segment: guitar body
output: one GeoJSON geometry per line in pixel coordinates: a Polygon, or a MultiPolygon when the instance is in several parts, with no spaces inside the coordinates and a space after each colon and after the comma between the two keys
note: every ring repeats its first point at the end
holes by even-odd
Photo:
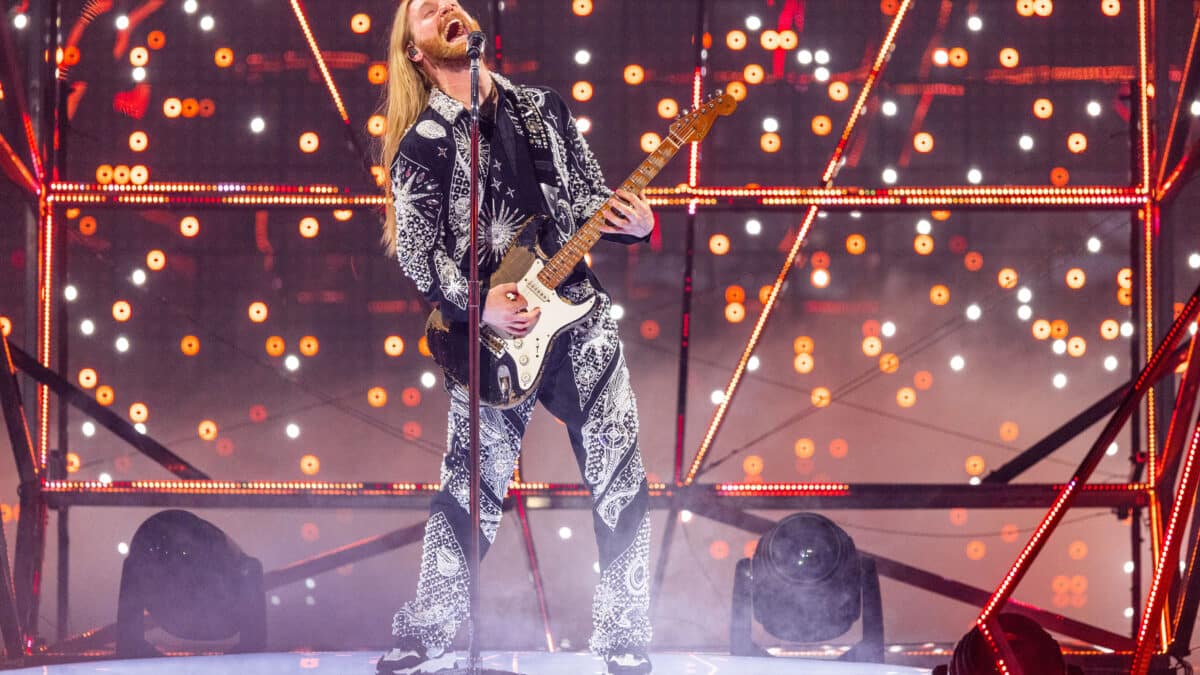
{"type": "MultiPolygon", "coordinates": [[[[528,302],[529,309],[541,308],[541,315],[533,330],[523,337],[516,337],[481,324],[481,343],[474,348],[480,349],[480,399],[483,404],[502,409],[513,407],[526,400],[536,389],[542,377],[546,359],[556,339],[563,333],[586,319],[597,303],[596,296],[578,304],[571,303],[537,279],[547,260],[537,247],[516,244],[506,253],[497,270],[491,277],[491,286],[516,281],[520,295],[528,302]]],[[[429,349],[434,359],[454,383],[465,388],[469,380],[468,361],[468,325],[464,322],[447,322],[440,311],[435,309],[427,319],[426,334],[429,349]]]]}

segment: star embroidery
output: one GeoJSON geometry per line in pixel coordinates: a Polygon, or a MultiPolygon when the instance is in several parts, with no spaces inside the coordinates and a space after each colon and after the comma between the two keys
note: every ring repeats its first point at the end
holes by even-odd
{"type": "Polygon", "coordinates": [[[497,161],[493,161],[493,168],[498,171],[502,170],[501,164],[497,161]]]}
{"type": "Polygon", "coordinates": [[[515,190],[512,188],[507,188],[506,191],[506,196],[510,198],[514,198],[515,196],[515,190]]]}
{"type": "Polygon", "coordinates": [[[492,185],[495,190],[500,190],[502,185],[502,182],[498,179],[493,179],[492,185]]]}
{"type": "Polygon", "coordinates": [[[446,147],[440,147],[440,145],[437,149],[439,158],[445,158],[448,156],[446,147]]]}
{"type": "Polygon", "coordinates": [[[552,111],[548,111],[546,115],[548,119],[550,119],[556,127],[558,125],[558,121],[556,115],[552,111]]]}

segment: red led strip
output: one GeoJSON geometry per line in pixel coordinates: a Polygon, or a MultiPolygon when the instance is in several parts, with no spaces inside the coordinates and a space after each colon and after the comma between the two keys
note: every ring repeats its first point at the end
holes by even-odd
{"type": "MultiPolygon", "coordinates": [[[[748,361],[754,350],[777,301],[781,288],[797,257],[818,210],[816,206],[809,206],[789,254],[779,272],[744,350],[725,389],[723,398],[713,415],[700,447],[684,481],[685,486],[693,483],[724,420],[726,412],[736,393],[748,361]]],[[[911,0],[903,0],[881,45],[872,69],[866,80],[847,121],[840,141],[832,154],[822,175],[822,184],[827,185],[831,180],[838,166],[847,141],[850,136],[891,50],[895,35],[909,7],[911,0]]]]}
{"type": "Polygon", "coordinates": [[[321,51],[310,28],[300,0],[290,0],[291,5],[327,87],[342,119],[349,126],[350,120],[340,94],[334,82],[321,51]]]}

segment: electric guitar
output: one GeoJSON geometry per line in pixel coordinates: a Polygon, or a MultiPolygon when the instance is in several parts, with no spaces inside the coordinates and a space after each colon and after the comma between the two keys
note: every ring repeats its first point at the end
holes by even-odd
{"type": "MultiPolygon", "coordinates": [[[[538,245],[514,244],[503,256],[496,271],[490,278],[491,285],[516,282],[520,293],[528,302],[528,309],[541,308],[541,315],[533,329],[525,336],[515,336],[487,325],[480,326],[480,389],[480,402],[495,408],[511,408],[526,400],[536,389],[541,379],[546,358],[558,337],[587,318],[597,303],[595,296],[577,305],[559,295],[557,289],[601,237],[600,227],[605,223],[601,207],[554,256],[546,256],[538,245]]],[[[726,93],[720,92],[710,97],[695,110],[681,114],[660,144],[621,185],[625,189],[638,195],[681,148],[704,138],[717,116],[728,116],[735,110],[738,102],[726,93]]],[[[426,337],[431,354],[450,380],[465,388],[468,381],[468,325],[464,322],[447,322],[436,308],[426,321],[426,337]]],[[[534,216],[521,225],[521,229],[532,226],[537,227],[545,216],[534,216]]]]}

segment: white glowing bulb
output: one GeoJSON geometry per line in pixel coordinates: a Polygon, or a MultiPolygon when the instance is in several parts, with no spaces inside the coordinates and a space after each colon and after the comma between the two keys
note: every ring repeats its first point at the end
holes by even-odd
{"type": "Polygon", "coordinates": [[[305,581],[305,587],[308,589],[315,589],[316,583],[313,578],[307,578],[305,581]]]}
{"type": "Polygon", "coordinates": [[[884,169],[882,173],[881,177],[884,183],[889,184],[893,184],[897,181],[898,177],[897,173],[895,169],[889,167],[884,169]]]}
{"type": "Polygon", "coordinates": [[[981,478],[978,476],[970,476],[968,483],[973,486],[981,484],[981,478]]]}
{"type": "Polygon", "coordinates": [[[777,119],[773,117],[767,117],[763,119],[762,126],[764,132],[773,133],[779,131],[779,123],[777,119]]]}
{"type": "Polygon", "coordinates": [[[1114,456],[1118,453],[1120,448],[1118,443],[1114,441],[1109,446],[1106,450],[1106,455],[1110,456],[1114,456]]]}
{"type": "Polygon", "coordinates": [[[261,117],[256,117],[251,120],[250,124],[250,128],[253,133],[260,133],[265,130],[265,120],[261,117]]]}
{"type": "Polygon", "coordinates": [[[1066,353],[1066,341],[1062,339],[1056,339],[1052,344],[1052,349],[1055,354],[1060,355],[1066,353]]]}
{"type": "Polygon", "coordinates": [[[967,25],[968,29],[974,32],[980,31],[983,27],[983,23],[981,18],[977,16],[972,16],[968,18],[967,25]]]}
{"type": "Polygon", "coordinates": [[[119,336],[115,342],[115,347],[117,351],[123,353],[127,351],[130,347],[130,343],[128,339],[123,336],[119,336]]]}
{"type": "Polygon", "coordinates": [[[829,63],[831,58],[829,52],[823,49],[819,49],[814,52],[814,59],[816,63],[820,65],[824,65],[829,63]]]}
{"type": "Polygon", "coordinates": [[[897,104],[891,100],[885,100],[881,106],[881,112],[886,116],[890,117],[896,115],[898,110],[897,104]]]}
{"type": "Polygon", "coordinates": [[[896,332],[896,325],[891,321],[885,321],[881,326],[881,334],[885,337],[889,338],[894,336],[896,332]]]}
{"type": "Polygon", "coordinates": [[[849,212],[850,217],[854,219],[861,219],[862,215],[862,212],[857,210],[853,210],[849,212]]]}
{"type": "Polygon", "coordinates": [[[287,355],[284,360],[284,365],[286,369],[290,371],[294,371],[298,369],[300,365],[300,362],[298,357],[294,355],[287,355]]]}
{"type": "Polygon", "coordinates": [[[1131,337],[1134,333],[1134,327],[1132,323],[1128,321],[1126,321],[1121,324],[1120,330],[1120,334],[1124,337],[1131,337]]]}
{"type": "Polygon", "coordinates": [[[1032,316],[1032,308],[1028,305],[1019,305],[1017,312],[1018,318],[1023,321],[1028,321],[1032,316]]]}
{"type": "Polygon", "coordinates": [[[933,61],[940,66],[946,66],[949,62],[949,56],[948,51],[943,48],[938,48],[933,55],[933,61]]]}
{"type": "Polygon", "coordinates": [[[98,476],[98,481],[105,485],[110,485],[113,479],[112,479],[111,475],[106,472],[102,473],[98,476]]]}
{"type": "Polygon", "coordinates": [[[966,309],[966,317],[968,320],[975,321],[981,317],[982,311],[978,304],[971,304],[966,309]]]}
{"type": "Polygon", "coordinates": [[[279,606],[281,603],[280,597],[276,595],[271,595],[270,601],[273,606],[279,606]]]}
{"type": "Polygon", "coordinates": [[[85,335],[93,335],[95,328],[94,323],[89,319],[84,319],[80,324],[80,331],[85,335]]]}
{"type": "Polygon", "coordinates": [[[1132,561],[1126,561],[1123,566],[1123,571],[1127,574],[1131,574],[1134,570],[1135,566],[1132,561]]]}
{"type": "Polygon", "coordinates": [[[421,385],[428,389],[433,387],[436,383],[436,376],[431,372],[426,371],[421,375],[420,380],[421,385]]]}
{"type": "Polygon", "coordinates": [[[828,80],[830,76],[830,73],[828,69],[824,67],[819,67],[814,70],[814,77],[817,81],[824,82],[828,80]]]}
{"type": "Polygon", "coordinates": [[[975,184],[979,184],[982,180],[982,174],[980,170],[976,168],[973,168],[968,171],[967,175],[967,179],[970,183],[975,184]]]}
{"type": "Polygon", "coordinates": [[[1102,112],[1102,108],[1101,104],[1097,101],[1092,100],[1087,105],[1087,112],[1090,116],[1095,117],[1099,116],[1102,112]]]}
{"type": "Polygon", "coordinates": [[[625,311],[622,305],[618,304],[613,304],[610,309],[610,314],[613,319],[618,321],[622,319],[625,315],[625,311]]]}
{"type": "Polygon", "coordinates": [[[761,19],[755,15],[748,15],[745,21],[745,24],[747,29],[752,31],[756,31],[760,29],[762,25],[761,19]]]}
{"type": "Polygon", "coordinates": [[[587,65],[591,59],[591,55],[589,51],[581,49],[575,53],[574,58],[575,62],[579,65],[587,65]]]}
{"type": "Polygon", "coordinates": [[[928,220],[922,219],[917,222],[916,226],[916,230],[918,234],[927,235],[931,233],[932,229],[931,223],[928,220]]]}
{"type": "Polygon", "coordinates": [[[1115,371],[1119,365],[1117,357],[1110,355],[1105,358],[1104,363],[1104,368],[1109,371],[1115,371]]]}
{"type": "Polygon", "coordinates": [[[559,528],[558,533],[561,539],[566,540],[570,539],[572,535],[572,531],[568,526],[564,526],[559,528]]]}
{"type": "Polygon", "coordinates": [[[28,18],[26,14],[22,13],[19,13],[14,16],[13,21],[14,27],[17,29],[24,29],[28,24],[28,18]]]}
{"type": "Polygon", "coordinates": [[[127,15],[122,14],[116,17],[115,21],[115,25],[118,30],[125,30],[129,27],[130,21],[127,15]]]}
{"type": "Polygon", "coordinates": [[[117,550],[119,554],[123,556],[129,554],[129,545],[125,542],[119,542],[117,546],[117,550]]]}
{"type": "Polygon", "coordinates": [[[96,430],[94,424],[90,421],[86,421],[81,426],[81,431],[85,436],[90,437],[94,435],[96,430]]]}
{"type": "Polygon", "coordinates": [[[600,569],[600,565],[598,561],[593,562],[593,569],[595,574],[600,574],[601,570],[600,569]]]}
{"type": "Polygon", "coordinates": [[[64,298],[68,301],[74,301],[78,296],[78,292],[77,288],[73,285],[67,285],[64,289],[64,298]]]}
{"type": "Polygon", "coordinates": [[[131,275],[131,281],[136,285],[140,286],[144,284],[147,278],[146,272],[141,269],[135,269],[131,275]]]}
{"type": "Polygon", "coordinates": [[[680,521],[686,523],[691,521],[693,516],[692,512],[685,509],[680,511],[679,515],[680,521]]]}
{"type": "Polygon", "coordinates": [[[1188,264],[1190,268],[1195,269],[1200,269],[1200,253],[1194,252],[1189,255],[1188,260],[1188,264]]]}
{"type": "Polygon", "coordinates": [[[811,278],[813,285],[822,288],[826,287],[828,285],[830,278],[829,272],[824,269],[818,269],[813,271],[811,278]]]}
{"type": "Polygon", "coordinates": [[[285,432],[288,437],[292,439],[298,438],[300,434],[300,429],[298,425],[294,423],[288,423],[285,428],[285,432]]]}
{"type": "Polygon", "coordinates": [[[965,360],[963,356],[959,355],[954,355],[950,360],[949,364],[951,369],[956,372],[959,372],[963,370],[965,366],[965,360]]]}
{"type": "Polygon", "coordinates": [[[592,127],[592,121],[586,117],[580,117],[576,119],[576,127],[581,134],[586,134],[590,132],[592,127]]]}
{"type": "Polygon", "coordinates": [[[137,82],[141,82],[145,80],[146,76],[146,71],[144,67],[139,66],[132,69],[131,76],[133,80],[137,82]]]}
{"type": "Polygon", "coordinates": [[[1052,382],[1054,387],[1060,389],[1064,388],[1067,384],[1067,376],[1062,373],[1056,373],[1053,377],[1052,382]]]}
{"type": "Polygon", "coordinates": [[[745,229],[747,233],[753,236],[759,235],[762,230],[762,223],[756,219],[751,219],[745,222],[745,229]]]}
{"type": "Polygon", "coordinates": [[[1018,301],[1022,303],[1029,303],[1032,299],[1033,295],[1031,290],[1027,287],[1023,287],[1018,290],[1017,297],[1018,301]]]}
{"type": "Polygon", "coordinates": [[[1190,106],[1190,111],[1193,116],[1200,116],[1200,101],[1193,101],[1190,106]]]}
{"type": "Polygon", "coordinates": [[[206,15],[200,21],[200,28],[205,31],[210,31],[213,29],[215,22],[212,16],[206,15]]]}
{"type": "Polygon", "coordinates": [[[133,425],[136,431],[143,435],[147,434],[147,428],[145,424],[140,422],[133,425]]]}
{"type": "Polygon", "coordinates": [[[1087,248],[1089,252],[1094,253],[1099,253],[1102,248],[1102,243],[1100,239],[1096,237],[1090,237],[1087,242],[1087,248]]]}
{"type": "Polygon", "coordinates": [[[198,9],[198,4],[197,0],[186,0],[183,4],[183,8],[185,12],[190,14],[195,13],[198,9]]]}
{"type": "Polygon", "coordinates": [[[758,370],[760,366],[760,359],[756,356],[751,356],[747,362],[747,370],[752,372],[758,370]]]}
{"type": "Polygon", "coordinates": [[[797,52],[797,61],[802,65],[810,65],[813,61],[813,57],[812,52],[807,49],[802,49],[797,52]]]}
{"type": "Polygon", "coordinates": [[[1124,618],[1131,619],[1134,615],[1134,611],[1132,607],[1126,607],[1123,613],[1124,618]]]}
{"type": "Polygon", "coordinates": [[[1026,134],[1019,137],[1018,143],[1020,148],[1025,151],[1029,151],[1033,149],[1034,145],[1034,140],[1031,135],[1026,134]]]}
{"type": "Polygon", "coordinates": [[[721,390],[713,390],[710,395],[710,401],[715,405],[720,405],[724,400],[724,392],[721,390]]]}

